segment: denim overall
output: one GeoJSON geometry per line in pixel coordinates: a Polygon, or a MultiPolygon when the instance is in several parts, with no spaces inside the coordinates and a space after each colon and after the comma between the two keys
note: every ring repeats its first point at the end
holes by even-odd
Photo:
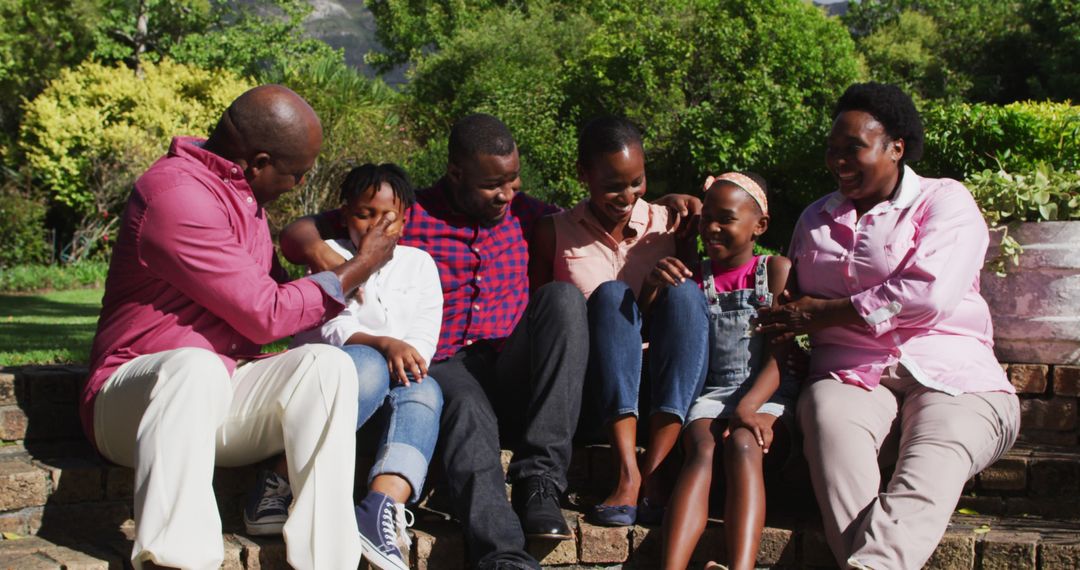
{"type": "MultiPolygon", "coordinates": [[[[701,270],[709,320],[709,366],[704,388],[690,410],[685,425],[697,419],[727,418],[733,415],[740,400],[751,388],[764,359],[765,336],[753,334],[752,319],[756,316],[758,308],[772,305],[773,296],[769,289],[767,269],[768,256],[759,256],[754,273],[754,288],[717,293],[710,259],[702,260],[701,270]]],[[[781,417],[787,409],[794,413],[794,400],[798,387],[797,383],[782,376],[779,388],[758,411],[781,417]]]]}

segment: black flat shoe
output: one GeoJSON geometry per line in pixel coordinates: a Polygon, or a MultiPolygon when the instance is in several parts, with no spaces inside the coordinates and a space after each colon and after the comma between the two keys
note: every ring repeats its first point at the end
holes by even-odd
{"type": "Polygon", "coordinates": [[[512,504],[521,522],[526,537],[534,539],[565,540],[574,538],[563,516],[559,502],[559,491],[553,482],[543,477],[535,476],[515,482],[512,488],[512,504]]]}

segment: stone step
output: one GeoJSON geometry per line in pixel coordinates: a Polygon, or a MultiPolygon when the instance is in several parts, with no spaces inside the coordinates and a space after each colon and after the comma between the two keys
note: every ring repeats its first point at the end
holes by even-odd
{"type": "Polygon", "coordinates": [[[1019,443],[1001,459],[978,475],[960,500],[959,508],[976,513],[1011,516],[1033,516],[1072,519],[1080,519],[1080,451],[1073,447],[1065,447],[1019,443]]]}
{"type": "MultiPolygon", "coordinates": [[[[43,441],[77,439],[82,437],[77,414],[77,405],[80,386],[87,373],[87,367],[75,365],[50,365],[0,368],[0,442],[21,441],[43,441]]],[[[1002,364],[1021,399],[1022,422],[1020,442],[1080,447],[1080,365],[1002,364]]]]}
{"type": "MultiPolygon", "coordinates": [[[[955,570],[1000,569],[1062,570],[1076,568],[1080,560],[1080,525],[1051,522],[1035,518],[999,518],[956,515],[926,568],[955,570]]],[[[659,528],[639,526],[616,528],[599,527],[584,522],[579,512],[563,511],[574,532],[573,540],[530,544],[529,549],[546,568],[656,568],[659,563],[660,543],[659,528]]],[[[53,535],[46,537],[23,537],[8,532],[0,542],[0,568],[105,570],[128,568],[133,525],[129,520],[108,533],[53,535]]],[[[763,536],[756,566],[763,568],[836,568],[817,521],[769,518],[763,536]]],[[[412,533],[413,545],[410,551],[410,567],[420,570],[456,570],[465,568],[464,548],[460,528],[434,512],[419,511],[412,533]]],[[[284,545],[280,537],[248,537],[241,534],[224,534],[225,553],[224,570],[286,569],[284,545]]],[[[711,520],[694,554],[692,567],[700,567],[706,560],[724,560],[723,521],[711,520]]]]}

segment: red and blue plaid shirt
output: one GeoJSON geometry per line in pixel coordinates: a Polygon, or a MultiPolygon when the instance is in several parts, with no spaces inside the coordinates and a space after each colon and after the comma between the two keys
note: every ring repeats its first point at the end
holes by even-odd
{"type": "Polygon", "coordinates": [[[527,305],[529,294],[528,269],[528,246],[526,240],[536,220],[560,209],[519,192],[514,196],[506,217],[494,227],[486,228],[451,208],[446,196],[446,185],[441,181],[430,188],[418,191],[416,204],[410,210],[407,223],[400,244],[421,248],[433,257],[438,267],[444,296],[443,322],[434,361],[447,359],[462,348],[480,340],[488,340],[500,343],[512,332],[527,305]]]}

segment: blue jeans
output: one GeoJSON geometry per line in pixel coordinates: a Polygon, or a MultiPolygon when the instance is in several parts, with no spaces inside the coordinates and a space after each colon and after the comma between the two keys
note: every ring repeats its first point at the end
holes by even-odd
{"type": "Polygon", "coordinates": [[[388,407],[387,421],[383,428],[375,461],[368,477],[368,485],[379,474],[394,474],[403,477],[412,487],[411,502],[418,501],[438,436],[439,422],[443,405],[442,391],[436,381],[429,376],[420,383],[413,381],[407,386],[391,382],[386,360],[378,350],[368,346],[354,344],[341,347],[354,360],[359,380],[359,404],[357,422],[357,430],[384,405],[388,407]]]}
{"type": "MultiPolygon", "coordinates": [[[[649,326],[649,374],[651,402],[650,413],[670,413],[683,421],[690,406],[701,391],[707,371],[708,341],[708,319],[704,297],[694,281],[688,281],[676,287],[666,287],[652,304],[649,326]]],[[[590,339],[589,381],[594,383],[601,404],[603,419],[608,423],[624,415],[638,415],[639,392],[642,373],[642,318],[633,292],[627,284],[619,281],[608,281],[596,288],[587,302],[590,339]]]]}

